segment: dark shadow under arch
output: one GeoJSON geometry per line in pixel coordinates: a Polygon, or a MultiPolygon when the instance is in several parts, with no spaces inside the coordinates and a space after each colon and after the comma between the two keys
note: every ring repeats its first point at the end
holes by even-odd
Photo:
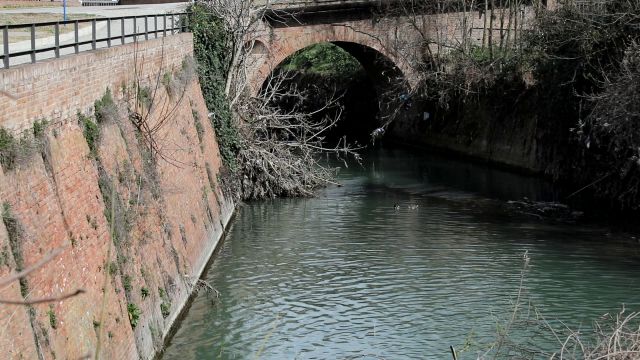
{"type": "Polygon", "coordinates": [[[378,51],[370,47],[356,43],[350,42],[336,41],[332,43],[344,50],[356,59],[363,67],[374,85],[375,85],[378,96],[382,96],[387,92],[394,90],[401,91],[406,91],[409,87],[407,80],[402,72],[389,58],[378,51]]]}
{"type": "MultiPolygon", "coordinates": [[[[352,42],[340,41],[331,41],[330,43],[345,51],[359,62],[367,78],[359,78],[351,85],[357,89],[351,89],[345,93],[345,117],[347,121],[343,121],[333,132],[337,133],[344,132],[347,136],[356,137],[360,143],[369,142],[371,132],[384,124],[391,115],[407,101],[410,90],[409,83],[400,69],[386,56],[377,50],[365,45],[352,42]]],[[[294,55],[309,48],[312,44],[293,53],[279,64],[271,74],[276,74],[284,63],[294,55]]],[[[261,92],[265,91],[266,86],[272,77],[270,75],[261,85],[261,92]]]]}

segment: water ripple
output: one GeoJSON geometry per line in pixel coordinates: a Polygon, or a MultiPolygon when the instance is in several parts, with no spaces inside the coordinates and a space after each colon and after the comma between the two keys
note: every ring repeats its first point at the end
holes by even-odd
{"type": "MultiPolygon", "coordinates": [[[[640,266],[636,260],[620,258],[627,250],[601,244],[602,229],[526,222],[495,211],[502,203],[484,195],[470,185],[470,179],[446,178],[444,169],[456,169],[451,164],[399,161],[395,153],[374,158],[376,171],[350,169],[352,177],[344,181],[345,187],[327,189],[315,199],[285,199],[245,205],[239,209],[235,222],[219,255],[205,278],[221,293],[220,301],[214,303],[204,295],[198,296],[164,356],[165,359],[242,359],[259,357],[265,359],[449,359],[449,345],[460,347],[472,333],[477,344],[493,340],[496,322],[507,315],[520,282],[523,252],[527,250],[531,259],[525,283],[527,295],[540,309],[568,324],[586,323],[603,313],[615,311],[621,303],[640,311],[640,296],[636,291],[640,282],[636,277],[640,266]],[[402,205],[398,211],[393,208],[394,202],[402,205]]],[[[512,195],[520,184],[528,190],[537,188],[518,178],[502,193],[492,194],[496,199],[512,195]]],[[[487,184],[485,179],[479,187],[497,190],[500,186],[487,184]]],[[[475,352],[463,353],[460,359],[475,359],[475,352]]],[[[499,174],[487,178],[503,181],[499,174]]]]}

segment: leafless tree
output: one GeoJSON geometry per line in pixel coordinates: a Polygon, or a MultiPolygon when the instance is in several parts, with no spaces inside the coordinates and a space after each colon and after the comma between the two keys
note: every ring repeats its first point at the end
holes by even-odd
{"type": "Polygon", "coordinates": [[[231,57],[225,81],[225,93],[229,99],[231,106],[235,105],[244,92],[247,86],[247,69],[250,67],[247,63],[249,55],[253,49],[257,37],[259,22],[264,9],[267,7],[267,2],[252,0],[205,0],[197,2],[204,6],[223,22],[228,37],[226,46],[231,52],[231,57]]]}
{"type": "Polygon", "coordinates": [[[307,94],[293,85],[285,85],[291,83],[292,76],[285,72],[278,72],[269,78],[260,96],[242,101],[235,110],[240,120],[238,123],[243,141],[242,149],[238,154],[242,177],[240,184],[243,198],[262,198],[282,195],[295,196],[311,196],[315,188],[333,182],[334,169],[324,164],[319,154],[331,153],[342,159],[349,157],[359,160],[358,148],[350,145],[343,139],[335,146],[329,147],[323,141],[327,131],[336,125],[340,118],[342,111],[337,94],[332,96],[316,109],[309,111],[301,111],[297,108],[286,110],[279,105],[283,99],[294,99],[301,104],[307,102],[307,94]],[[335,109],[332,115],[321,115],[328,109],[335,109]]]}
{"type": "MultiPolygon", "coordinates": [[[[172,69],[166,69],[166,65],[162,61],[155,78],[143,79],[145,61],[138,52],[136,43],[136,48],[134,52],[134,79],[129,92],[125,92],[128,117],[135,127],[139,134],[143,144],[148,151],[152,160],[161,159],[173,165],[178,166],[184,165],[177,160],[166,149],[165,139],[160,136],[161,130],[171,122],[184,99],[189,85],[195,76],[195,60],[191,57],[187,57],[183,60],[182,68],[174,73],[172,69]],[[163,85],[166,96],[162,96],[163,85]]],[[[161,57],[164,62],[164,45],[161,57]]]]}
{"type": "Polygon", "coordinates": [[[225,92],[232,111],[232,125],[238,129],[240,146],[237,156],[236,182],[238,195],[245,199],[285,196],[311,196],[315,188],[333,182],[333,170],[321,164],[319,155],[327,152],[342,156],[358,157],[355,148],[343,142],[334,147],[327,147],[323,142],[325,133],[339,121],[341,113],[336,96],[329,99],[318,108],[310,111],[302,111],[299,106],[292,110],[285,110],[277,104],[284,99],[295,99],[300,102],[306,101],[306,94],[292,84],[290,75],[280,71],[269,78],[258,97],[248,93],[248,72],[251,67],[250,56],[260,31],[260,20],[269,3],[254,1],[232,0],[210,0],[198,2],[223,22],[228,38],[227,47],[232,50],[225,81],[225,92]],[[323,111],[330,108],[339,109],[330,117],[318,117],[323,111]]]}

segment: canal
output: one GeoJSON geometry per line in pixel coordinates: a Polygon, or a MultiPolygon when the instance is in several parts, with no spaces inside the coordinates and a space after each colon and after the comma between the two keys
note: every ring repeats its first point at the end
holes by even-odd
{"type": "Polygon", "coordinates": [[[519,344],[553,351],[559,347],[548,331],[539,328],[534,309],[544,315],[549,325],[559,327],[561,322],[574,329],[588,330],[601,315],[619,311],[623,303],[628,310],[640,311],[638,244],[631,234],[613,232],[606,227],[565,220],[541,218],[516,209],[510,200],[556,201],[552,189],[542,181],[474,164],[396,149],[382,149],[366,153],[361,167],[353,164],[339,172],[340,187],[334,185],[320,191],[316,198],[271,200],[241,205],[218,254],[204,278],[216,291],[200,291],[162,358],[166,359],[451,359],[449,345],[458,349],[460,359],[476,359],[489,345],[511,317],[518,292],[522,289],[517,320],[510,328],[510,337],[519,344]]]}

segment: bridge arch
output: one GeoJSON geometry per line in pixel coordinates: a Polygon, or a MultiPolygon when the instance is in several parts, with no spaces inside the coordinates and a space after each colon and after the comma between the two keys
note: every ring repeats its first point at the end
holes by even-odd
{"type": "MultiPolygon", "coordinates": [[[[361,64],[375,88],[376,92],[380,95],[391,88],[404,87],[409,86],[404,73],[392,60],[385,56],[377,50],[367,46],[355,43],[343,41],[334,41],[330,43],[342,49],[354,58],[361,64]]],[[[257,90],[260,91],[271,74],[288,59],[293,55],[317,43],[314,43],[292,52],[273,66],[270,65],[264,69],[265,74],[257,79],[257,90]]]]}
{"type": "Polygon", "coordinates": [[[249,76],[250,89],[253,95],[257,95],[265,81],[273,71],[289,57],[298,51],[318,43],[329,42],[339,46],[359,61],[373,80],[378,83],[391,80],[390,76],[401,77],[410,88],[412,84],[411,68],[408,63],[385,46],[385,41],[366,32],[358,31],[352,27],[344,24],[324,24],[304,27],[279,28],[275,33],[270,31],[263,37],[257,38],[260,43],[265,44],[265,49],[259,54],[255,53],[250,54],[251,62],[249,76]]]}
{"type": "MultiPolygon", "coordinates": [[[[331,44],[347,53],[358,62],[364,71],[365,75],[358,71],[358,76],[350,77],[348,82],[342,83],[343,107],[342,118],[349,121],[341,121],[325,134],[330,143],[346,136],[350,140],[361,144],[370,142],[370,134],[382,125],[386,123],[390,116],[405,112],[411,102],[408,97],[410,86],[405,74],[393,61],[376,49],[357,43],[346,41],[334,41],[330,42],[319,42],[300,49],[291,49],[291,54],[286,57],[281,56],[282,60],[273,66],[265,67],[266,75],[256,84],[258,89],[255,95],[269,88],[270,75],[279,73],[279,68],[283,65],[294,55],[317,44],[331,44]]],[[[307,81],[300,84],[313,85],[314,81],[307,81]]]]}

